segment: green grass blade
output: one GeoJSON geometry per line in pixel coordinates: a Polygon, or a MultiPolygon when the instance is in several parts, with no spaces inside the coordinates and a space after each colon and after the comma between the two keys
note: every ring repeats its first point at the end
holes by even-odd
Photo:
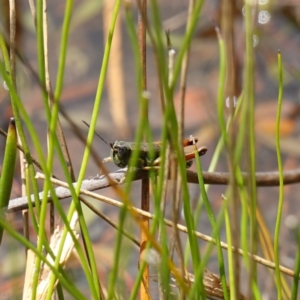
{"type": "MultiPolygon", "coordinates": [[[[199,157],[195,151],[195,157],[196,163],[199,182],[200,188],[201,193],[205,208],[207,212],[208,217],[213,230],[213,231],[218,227],[217,224],[213,211],[206,193],[202,174],[202,170],[201,161],[199,157]]],[[[217,251],[220,275],[223,289],[224,297],[227,300],[229,300],[229,295],[228,295],[226,279],[225,265],[221,246],[220,242],[221,242],[219,234],[219,232],[218,231],[214,237],[216,241],[217,251]]]]}
{"type": "MultiPolygon", "coordinates": [[[[17,153],[17,134],[16,129],[15,122],[13,118],[11,118],[10,123],[8,129],[8,133],[6,143],[1,175],[0,182],[0,218],[5,218],[4,211],[8,204],[10,197],[15,170],[15,166],[17,153]]],[[[0,245],[2,241],[3,232],[3,229],[4,228],[0,227],[0,245]]]]}
{"type": "MultiPolygon", "coordinates": [[[[254,106],[255,102],[254,87],[254,60],[253,37],[254,32],[253,23],[253,5],[249,2],[245,2],[245,22],[246,46],[244,76],[244,84],[243,107],[242,109],[245,117],[242,122],[245,122],[246,126],[246,146],[249,177],[248,185],[250,214],[250,237],[249,241],[250,245],[250,251],[253,255],[257,253],[257,247],[258,227],[256,218],[257,200],[257,192],[255,176],[256,168],[255,138],[254,117],[254,106]]],[[[255,262],[250,265],[250,283],[249,289],[257,284],[257,267],[255,262]]]]}
{"type": "Polygon", "coordinates": [[[278,104],[276,122],[276,149],[278,165],[279,175],[279,184],[280,182],[279,190],[279,197],[277,215],[274,236],[274,250],[275,270],[277,293],[277,298],[280,300],[282,299],[282,292],[281,273],[279,267],[280,262],[279,243],[280,230],[281,226],[282,210],[284,198],[284,191],[283,172],[283,168],[281,156],[280,141],[280,124],[281,112],[283,93],[283,82],[282,65],[282,61],[280,51],[278,54],[278,61],[279,81],[278,104]]]}
{"type": "Polygon", "coordinates": [[[67,45],[70,27],[71,17],[73,5],[73,0],[68,0],[66,3],[66,7],[64,17],[63,27],[62,31],[61,44],[59,54],[59,58],[58,71],[56,79],[56,86],[55,90],[54,97],[57,101],[60,98],[62,90],[64,73],[65,65],[67,50],[67,45]]]}

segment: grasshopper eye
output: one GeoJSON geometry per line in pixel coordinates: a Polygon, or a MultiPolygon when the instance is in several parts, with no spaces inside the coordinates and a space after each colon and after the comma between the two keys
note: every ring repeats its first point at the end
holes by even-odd
{"type": "Polygon", "coordinates": [[[128,150],[124,147],[120,147],[116,146],[113,148],[113,152],[114,154],[120,156],[118,157],[122,157],[127,156],[128,150]]]}

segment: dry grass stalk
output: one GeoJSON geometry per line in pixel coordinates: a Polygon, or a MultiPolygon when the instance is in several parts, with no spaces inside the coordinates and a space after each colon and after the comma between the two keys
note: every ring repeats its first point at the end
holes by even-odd
{"type": "MultiPolygon", "coordinates": [[[[26,269],[26,276],[25,280],[23,296],[23,300],[32,299],[32,283],[33,275],[35,268],[35,261],[36,257],[30,251],[28,254],[26,269]]],[[[48,288],[52,272],[48,265],[44,264],[43,263],[40,271],[38,287],[37,288],[36,299],[41,300],[46,298],[48,292],[48,288]]],[[[70,234],[68,233],[64,243],[63,249],[61,254],[59,263],[62,268],[64,268],[68,259],[73,251],[74,243],[70,234]]],[[[50,241],[50,247],[54,253],[55,257],[57,256],[64,228],[57,226],[52,235],[50,241]]],[[[79,234],[75,232],[75,227],[78,221],[78,216],[75,212],[70,223],[70,226],[73,231],[76,238],[79,239],[79,234]]],[[[54,266],[54,261],[48,253],[46,259],[54,266]]],[[[58,281],[57,279],[54,287],[57,285],[58,281]]]]}
{"type": "MultiPolygon", "coordinates": [[[[205,269],[203,275],[203,283],[207,299],[224,299],[224,296],[221,283],[220,277],[207,269],[205,269]]],[[[188,273],[186,277],[186,279],[190,284],[194,283],[194,275],[190,273],[188,273]]],[[[237,300],[245,300],[247,299],[243,294],[239,293],[237,300]]],[[[230,294],[230,288],[231,287],[227,286],[229,294],[230,294]]]]}

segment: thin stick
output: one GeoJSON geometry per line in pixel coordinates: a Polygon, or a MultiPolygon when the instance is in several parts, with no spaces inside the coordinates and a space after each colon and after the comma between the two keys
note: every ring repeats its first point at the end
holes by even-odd
{"type": "Polygon", "coordinates": [[[130,240],[138,247],[140,248],[140,243],[129,233],[125,230],[121,228],[118,227],[118,225],[105,215],[102,213],[97,209],[89,202],[83,197],[81,196],[79,196],[80,201],[81,201],[90,209],[96,214],[100,217],[110,225],[117,230],[118,230],[122,231],[123,235],[127,237],[130,240]]]}

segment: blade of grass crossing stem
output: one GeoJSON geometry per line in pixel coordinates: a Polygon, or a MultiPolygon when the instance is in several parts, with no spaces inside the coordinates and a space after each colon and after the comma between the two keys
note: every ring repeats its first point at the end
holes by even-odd
{"type": "Polygon", "coordinates": [[[276,149],[278,165],[279,175],[279,197],[276,222],[274,237],[274,250],[275,268],[276,280],[277,294],[277,298],[280,300],[282,299],[282,294],[281,273],[279,267],[280,262],[279,243],[280,230],[282,214],[282,210],[284,197],[283,167],[282,163],[280,145],[280,122],[282,102],[283,88],[282,62],[281,55],[278,51],[278,62],[279,80],[278,103],[276,122],[276,149]]]}
{"type": "MultiPolygon", "coordinates": [[[[217,224],[208,198],[205,189],[202,173],[202,169],[200,157],[198,155],[197,151],[195,151],[195,157],[197,170],[198,178],[200,185],[200,189],[204,204],[210,222],[213,230],[216,228],[217,224]]],[[[215,237],[217,249],[217,253],[219,266],[220,274],[223,290],[224,295],[224,299],[229,300],[229,297],[227,289],[226,277],[225,268],[222,250],[220,243],[220,242],[219,232],[215,237]]]]}
{"type": "MultiPolygon", "coordinates": [[[[5,211],[9,201],[14,177],[16,157],[17,153],[17,134],[16,129],[15,122],[12,117],[9,124],[4,156],[1,175],[0,182],[0,218],[5,219],[5,211]]],[[[4,228],[0,227],[0,245],[2,241],[3,232],[3,229],[4,228]]]]}

